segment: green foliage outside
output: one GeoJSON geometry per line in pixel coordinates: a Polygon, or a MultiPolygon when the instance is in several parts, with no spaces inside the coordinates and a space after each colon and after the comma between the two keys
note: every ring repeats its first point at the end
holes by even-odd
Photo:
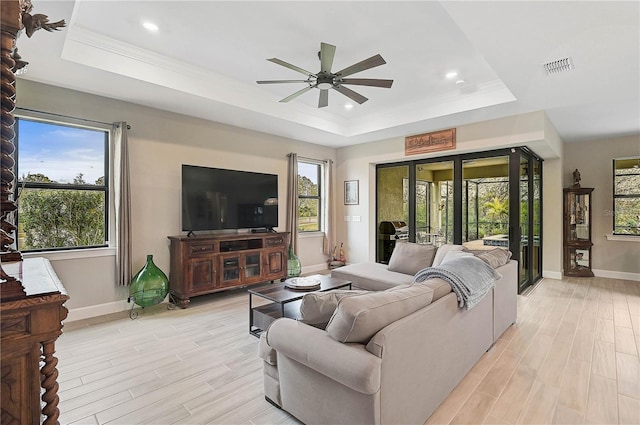
{"type": "MultiPolygon", "coordinates": [[[[317,199],[299,198],[299,204],[298,208],[299,212],[299,220],[298,229],[303,232],[308,231],[320,231],[319,214],[319,200],[317,199]]],[[[298,175],[298,190],[299,196],[318,196],[318,185],[312,182],[308,177],[304,176],[298,175]]]]}
{"type": "Polygon", "coordinates": [[[634,168],[616,169],[615,186],[615,194],[620,195],[634,196],[636,197],[619,198],[615,198],[614,202],[615,214],[615,224],[614,233],[621,234],[640,235],[640,171],[634,168]]]}
{"type": "MultiPolygon", "coordinates": [[[[21,193],[18,201],[19,227],[18,231],[19,239],[19,250],[25,250],[67,247],[103,245],[105,241],[105,192],[88,190],[24,188],[21,193]]],[[[20,180],[34,182],[55,183],[46,176],[39,174],[30,174],[20,180]]],[[[73,184],[87,184],[80,173],[74,180],[73,184]]],[[[97,180],[95,185],[102,185],[103,178],[97,180]]]]}
{"type": "Polygon", "coordinates": [[[490,222],[488,225],[488,232],[491,234],[501,234],[508,233],[508,228],[509,204],[508,199],[500,199],[497,197],[494,198],[484,203],[483,208],[484,215],[490,222]]]}

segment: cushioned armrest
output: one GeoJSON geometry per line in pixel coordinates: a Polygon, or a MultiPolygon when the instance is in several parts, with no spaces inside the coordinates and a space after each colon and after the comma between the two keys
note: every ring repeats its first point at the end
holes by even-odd
{"type": "Polygon", "coordinates": [[[368,352],[362,344],[346,344],[338,342],[329,337],[325,331],[294,320],[285,318],[276,320],[269,328],[266,339],[269,345],[278,352],[278,356],[283,355],[304,365],[356,391],[366,394],[374,394],[380,389],[380,365],[381,359],[368,352]]]}
{"type": "Polygon", "coordinates": [[[277,364],[276,352],[267,342],[266,337],[266,333],[262,333],[260,336],[258,356],[266,362],[271,365],[276,366],[277,364]]]}

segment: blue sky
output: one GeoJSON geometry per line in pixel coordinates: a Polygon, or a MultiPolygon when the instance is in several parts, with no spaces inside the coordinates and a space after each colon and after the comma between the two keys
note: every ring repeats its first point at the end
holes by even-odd
{"type": "Polygon", "coordinates": [[[298,175],[305,176],[311,180],[312,182],[317,183],[318,178],[317,169],[317,164],[312,164],[300,162],[298,164],[298,175]]]}
{"type": "Polygon", "coordinates": [[[19,124],[19,141],[18,174],[19,178],[29,173],[34,174],[40,173],[59,183],[71,183],[78,174],[83,173],[86,183],[93,183],[104,174],[104,131],[76,128],[20,119],[19,124]]]}

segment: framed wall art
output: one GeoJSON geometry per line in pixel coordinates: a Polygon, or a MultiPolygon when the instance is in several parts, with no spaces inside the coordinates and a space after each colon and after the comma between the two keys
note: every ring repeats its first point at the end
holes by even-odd
{"type": "Polygon", "coordinates": [[[349,180],[344,182],[344,205],[359,205],[359,180],[349,180]]]}

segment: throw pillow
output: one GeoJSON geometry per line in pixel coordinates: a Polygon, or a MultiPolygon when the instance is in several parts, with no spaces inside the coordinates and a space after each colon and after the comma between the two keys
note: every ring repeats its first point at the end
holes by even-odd
{"type": "Polygon", "coordinates": [[[436,247],[432,245],[426,245],[408,242],[396,243],[388,264],[388,270],[411,275],[415,275],[419,270],[432,265],[436,251],[436,247]]]}
{"type": "Polygon", "coordinates": [[[430,304],[433,297],[433,289],[423,285],[415,285],[393,291],[373,292],[363,295],[341,299],[335,312],[331,318],[326,328],[326,332],[331,338],[344,343],[352,342],[359,343],[366,343],[381,329],[394,322],[430,304]]]}
{"type": "Polygon", "coordinates": [[[484,261],[488,264],[495,269],[504,265],[509,261],[512,255],[511,251],[504,249],[497,248],[487,251],[483,251],[475,255],[484,261]]]}
{"type": "Polygon", "coordinates": [[[324,328],[334,312],[338,304],[339,300],[345,297],[365,294],[369,291],[361,290],[333,290],[324,292],[313,292],[305,294],[302,298],[300,309],[300,316],[299,320],[307,324],[317,327],[324,328]]]}
{"type": "Polygon", "coordinates": [[[441,265],[455,258],[458,258],[467,256],[471,257],[475,255],[472,253],[460,250],[450,250],[450,251],[446,253],[440,264],[441,265]]]}
{"type": "Polygon", "coordinates": [[[432,266],[434,267],[439,266],[442,262],[446,254],[451,251],[459,251],[463,250],[463,246],[461,245],[446,244],[439,247],[436,252],[433,262],[432,266]]]}

